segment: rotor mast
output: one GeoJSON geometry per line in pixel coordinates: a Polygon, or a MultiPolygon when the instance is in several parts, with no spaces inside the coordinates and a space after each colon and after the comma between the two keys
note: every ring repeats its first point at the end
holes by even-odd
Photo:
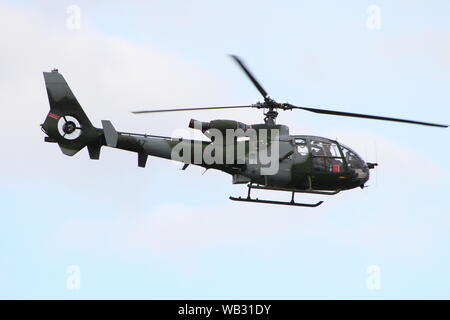
{"type": "Polygon", "coordinates": [[[259,109],[268,109],[267,112],[264,112],[264,122],[266,125],[270,125],[272,126],[276,124],[276,119],[279,113],[275,110],[278,108],[278,103],[274,101],[274,100],[267,96],[264,102],[259,102],[252,106],[259,109]]]}

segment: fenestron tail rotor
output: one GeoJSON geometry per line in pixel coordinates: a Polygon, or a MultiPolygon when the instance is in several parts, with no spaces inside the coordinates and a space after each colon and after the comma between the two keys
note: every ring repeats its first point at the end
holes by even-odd
{"type": "Polygon", "coordinates": [[[264,120],[266,124],[273,125],[278,115],[277,109],[279,109],[284,111],[297,109],[322,114],[359,118],[398,122],[436,127],[447,128],[449,125],[435,123],[383,116],[371,115],[325,109],[299,106],[293,105],[289,103],[279,103],[269,97],[267,92],[256,79],[249,69],[238,56],[234,55],[229,55],[239,66],[264,98],[264,102],[258,102],[251,105],[233,106],[201,107],[183,108],[147,110],[137,111],[131,111],[135,114],[141,114],[163,112],[186,111],[192,111],[218,109],[227,109],[248,108],[267,109],[264,120]]]}
{"type": "Polygon", "coordinates": [[[71,116],[63,116],[59,118],[58,123],[57,125],[59,134],[64,138],[68,140],[74,140],[76,139],[80,136],[82,132],[82,128],[80,123],[75,117],[71,116]]]}

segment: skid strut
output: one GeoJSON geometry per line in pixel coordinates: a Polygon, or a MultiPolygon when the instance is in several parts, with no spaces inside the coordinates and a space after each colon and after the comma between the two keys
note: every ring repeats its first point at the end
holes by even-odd
{"type": "Polygon", "coordinates": [[[306,203],[299,203],[295,202],[294,198],[295,194],[296,191],[290,190],[276,189],[272,189],[268,187],[254,186],[251,183],[247,185],[248,189],[248,193],[246,198],[238,197],[234,197],[230,196],[229,199],[235,201],[251,202],[255,202],[269,204],[288,205],[293,206],[312,207],[316,207],[322,204],[324,202],[322,201],[318,201],[320,202],[310,204],[306,203]],[[251,198],[251,190],[252,188],[259,189],[271,190],[284,191],[291,191],[292,193],[291,202],[283,201],[267,200],[255,198],[251,198]]]}

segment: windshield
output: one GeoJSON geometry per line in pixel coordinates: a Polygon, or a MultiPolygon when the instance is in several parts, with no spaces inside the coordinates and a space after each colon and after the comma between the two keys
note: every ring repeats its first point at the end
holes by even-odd
{"type": "Polygon", "coordinates": [[[357,153],[348,147],[341,144],[342,151],[345,159],[349,168],[358,169],[362,169],[365,167],[365,163],[360,156],[357,155],[357,153]]]}
{"type": "Polygon", "coordinates": [[[320,137],[306,136],[297,136],[293,138],[294,152],[300,157],[310,157],[312,162],[312,170],[317,172],[328,173],[341,173],[346,171],[346,169],[363,169],[367,167],[366,164],[360,156],[352,149],[342,144],[332,140],[320,137]]]}

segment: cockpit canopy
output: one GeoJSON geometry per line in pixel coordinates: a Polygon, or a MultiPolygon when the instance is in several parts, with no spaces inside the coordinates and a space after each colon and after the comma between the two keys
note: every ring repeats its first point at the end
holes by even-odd
{"type": "Polygon", "coordinates": [[[297,153],[301,156],[311,156],[312,160],[312,167],[313,171],[338,173],[346,170],[346,168],[351,169],[363,169],[367,166],[358,154],[350,148],[333,140],[325,138],[312,136],[294,136],[294,142],[297,153]]]}

